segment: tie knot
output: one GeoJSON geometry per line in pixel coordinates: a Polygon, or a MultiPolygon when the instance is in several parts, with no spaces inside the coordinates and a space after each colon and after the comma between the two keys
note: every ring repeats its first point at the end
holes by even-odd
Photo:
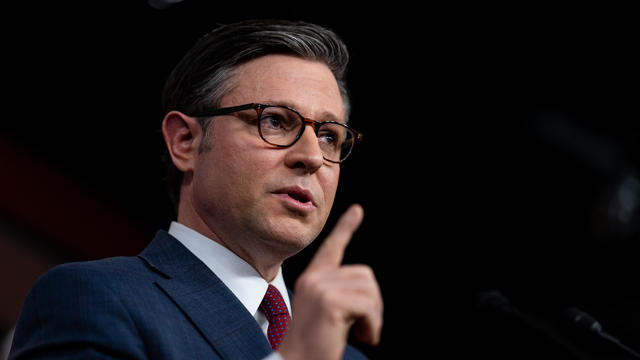
{"type": "Polygon", "coordinates": [[[276,317],[280,315],[288,315],[288,309],[280,292],[273,285],[269,285],[266,293],[260,306],[260,308],[270,322],[276,317]]]}

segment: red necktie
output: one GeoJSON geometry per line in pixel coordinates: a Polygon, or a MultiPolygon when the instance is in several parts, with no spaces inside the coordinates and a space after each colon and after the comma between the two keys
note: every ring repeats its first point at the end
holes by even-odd
{"type": "Polygon", "coordinates": [[[269,322],[267,333],[272,349],[277,350],[285,336],[290,320],[288,309],[280,292],[274,287],[274,286],[269,285],[265,296],[259,308],[262,310],[269,322]]]}

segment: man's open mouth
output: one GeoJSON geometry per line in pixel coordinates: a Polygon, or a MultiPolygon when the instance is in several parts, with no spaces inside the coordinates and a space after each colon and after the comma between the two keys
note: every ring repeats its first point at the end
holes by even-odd
{"type": "Polygon", "coordinates": [[[310,191],[297,186],[291,186],[275,190],[274,194],[286,195],[294,200],[303,204],[313,204],[313,196],[310,191]]]}

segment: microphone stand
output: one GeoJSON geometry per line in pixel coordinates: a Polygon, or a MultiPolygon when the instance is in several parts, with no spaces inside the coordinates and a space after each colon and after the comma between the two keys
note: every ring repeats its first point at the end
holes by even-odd
{"type": "Polygon", "coordinates": [[[636,359],[640,359],[640,354],[628,346],[622,343],[620,340],[604,331],[600,323],[588,314],[576,308],[569,308],[564,312],[574,325],[585,329],[596,334],[602,338],[623,350],[636,359]]]}
{"type": "Polygon", "coordinates": [[[498,291],[489,291],[480,294],[476,297],[478,307],[486,311],[497,311],[512,317],[518,320],[550,341],[563,348],[578,358],[584,360],[594,360],[582,350],[564,339],[554,331],[548,327],[543,325],[530,316],[522,312],[512,305],[508,299],[498,291]]]}

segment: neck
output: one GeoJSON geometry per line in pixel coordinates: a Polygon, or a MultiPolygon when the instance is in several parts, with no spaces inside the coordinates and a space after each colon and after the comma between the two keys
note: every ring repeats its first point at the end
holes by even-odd
{"type": "Polygon", "coordinates": [[[261,276],[265,281],[270,282],[274,280],[278,273],[284,260],[284,258],[278,256],[268,249],[264,249],[257,247],[262,243],[259,241],[240,241],[237,239],[229,239],[229,237],[221,236],[215,229],[202,219],[192,207],[186,206],[181,202],[179,208],[177,221],[182,224],[198,232],[211,240],[216,242],[228,249],[253,267],[261,276]],[[253,246],[245,246],[250,243],[253,246]]]}

